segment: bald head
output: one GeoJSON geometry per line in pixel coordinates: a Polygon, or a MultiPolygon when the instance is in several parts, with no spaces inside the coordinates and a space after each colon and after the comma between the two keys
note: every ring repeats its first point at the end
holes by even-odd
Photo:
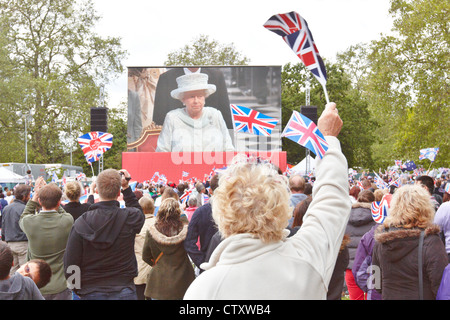
{"type": "Polygon", "coordinates": [[[289,186],[292,193],[303,193],[305,188],[305,184],[306,182],[304,178],[302,176],[298,175],[294,175],[289,178],[289,186]]]}

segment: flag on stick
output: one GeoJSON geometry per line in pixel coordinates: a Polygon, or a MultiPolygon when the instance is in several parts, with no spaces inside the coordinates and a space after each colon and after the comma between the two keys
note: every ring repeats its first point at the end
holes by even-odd
{"type": "Polygon", "coordinates": [[[296,12],[292,11],[287,13],[273,15],[264,25],[265,28],[281,36],[284,40],[301,60],[307,68],[316,78],[322,86],[324,91],[327,103],[329,103],[329,100],[326,88],[327,75],[325,66],[316,46],[311,32],[306,21],[296,12]]]}
{"type": "Polygon", "coordinates": [[[322,159],[325,153],[328,149],[328,144],[323,135],[319,130],[312,120],[303,115],[296,111],[293,111],[292,115],[285,128],[281,136],[289,139],[309,149],[314,153],[321,159],[322,159]]]}
{"type": "Polygon", "coordinates": [[[112,147],[113,141],[112,143],[113,135],[111,134],[97,131],[93,131],[85,134],[81,136],[77,139],[87,161],[87,162],[92,163],[99,160],[103,153],[110,149],[112,147]]]}
{"type": "Polygon", "coordinates": [[[439,148],[427,148],[425,149],[421,149],[420,151],[419,160],[429,159],[433,163],[439,151],[439,148]]]}

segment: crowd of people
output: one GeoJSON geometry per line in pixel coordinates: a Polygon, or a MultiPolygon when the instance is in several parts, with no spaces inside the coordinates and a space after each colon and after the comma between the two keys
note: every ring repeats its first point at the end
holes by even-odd
{"type": "MultiPolygon", "coordinates": [[[[426,175],[404,177],[401,186],[381,188],[370,174],[356,180],[349,180],[347,161],[341,151],[338,137],[342,124],[335,103],[329,103],[317,122],[330,147],[322,159],[317,160],[314,180],[295,174],[288,177],[271,163],[238,154],[224,171],[203,182],[159,185],[144,182],[131,189],[129,171],[109,169],[103,170],[87,189],[88,197],[86,202],[79,201],[85,191],[78,181],[68,182],[63,189],[38,177],[32,186],[22,184],[15,187],[9,200],[0,202],[1,215],[0,268],[0,299],[81,300],[207,300],[300,299],[341,300],[345,296],[352,300],[433,299],[449,299],[450,225],[450,195],[445,187],[449,182],[446,173],[437,178],[426,175]],[[384,199],[388,205],[379,215],[384,199]]],[[[384,178],[387,185],[395,178],[386,174],[384,178]]]]}

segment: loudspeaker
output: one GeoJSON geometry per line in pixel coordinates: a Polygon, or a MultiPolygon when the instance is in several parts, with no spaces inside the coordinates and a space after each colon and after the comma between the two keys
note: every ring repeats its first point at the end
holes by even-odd
{"type": "Polygon", "coordinates": [[[103,107],[91,107],[91,131],[94,131],[107,132],[108,129],[107,124],[107,108],[103,107]]]}
{"type": "Polygon", "coordinates": [[[311,120],[317,125],[318,116],[317,115],[317,107],[315,106],[301,106],[301,114],[305,116],[311,120]]]}

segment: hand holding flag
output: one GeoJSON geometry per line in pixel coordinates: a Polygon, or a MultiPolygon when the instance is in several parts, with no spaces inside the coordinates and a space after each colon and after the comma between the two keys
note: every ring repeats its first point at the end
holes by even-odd
{"type": "Polygon", "coordinates": [[[325,139],[323,135],[316,126],[313,121],[294,110],[281,136],[289,139],[307,148],[313,152],[321,159],[325,153],[328,148],[328,144],[325,139]]]}

